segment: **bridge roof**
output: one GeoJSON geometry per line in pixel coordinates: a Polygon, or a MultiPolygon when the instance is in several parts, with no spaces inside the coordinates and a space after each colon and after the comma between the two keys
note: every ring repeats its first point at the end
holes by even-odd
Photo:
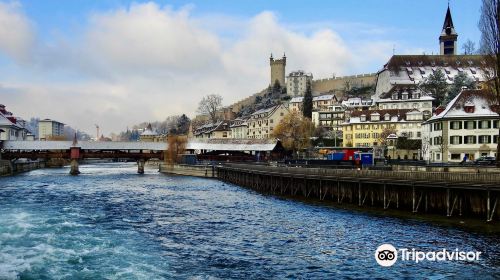
{"type": "Polygon", "coordinates": [[[269,139],[191,139],[187,144],[186,150],[207,150],[230,151],[273,151],[279,143],[279,140],[269,139]]]}
{"type": "MultiPolygon", "coordinates": [[[[149,150],[162,151],[167,150],[167,143],[161,142],[117,142],[83,141],[79,141],[76,146],[80,147],[84,150],[149,150]]],[[[68,150],[72,145],[72,141],[3,141],[3,149],[8,150],[68,150]]]]}

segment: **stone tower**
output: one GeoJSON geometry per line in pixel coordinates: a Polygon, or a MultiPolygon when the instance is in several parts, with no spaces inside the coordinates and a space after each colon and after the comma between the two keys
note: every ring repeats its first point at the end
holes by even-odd
{"type": "Polygon", "coordinates": [[[455,30],[452,19],[450,9],[448,4],[448,7],[444,22],[443,27],[441,34],[439,38],[440,44],[440,55],[456,55],[457,49],[457,39],[458,35],[455,30]]]}
{"type": "Polygon", "coordinates": [[[286,87],[285,78],[286,57],[284,53],[282,59],[277,59],[275,60],[271,54],[270,58],[271,76],[271,86],[274,86],[275,82],[278,81],[281,87],[286,87]]]}

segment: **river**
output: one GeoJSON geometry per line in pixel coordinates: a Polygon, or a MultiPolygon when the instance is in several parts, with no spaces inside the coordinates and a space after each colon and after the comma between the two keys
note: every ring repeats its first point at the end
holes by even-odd
{"type": "Polygon", "coordinates": [[[380,216],[264,195],[233,185],[210,179],[170,176],[148,169],[144,175],[136,175],[137,165],[128,163],[104,164],[80,166],[81,176],[69,176],[67,168],[37,170],[11,177],[0,177],[0,279],[298,279],[388,278],[465,279],[500,279],[500,237],[434,225],[418,221],[380,216]],[[424,261],[419,263],[398,261],[391,267],[380,267],[374,259],[375,248],[384,243],[389,243],[398,248],[415,248],[422,251],[437,251],[443,249],[483,252],[479,261],[424,261]]]}

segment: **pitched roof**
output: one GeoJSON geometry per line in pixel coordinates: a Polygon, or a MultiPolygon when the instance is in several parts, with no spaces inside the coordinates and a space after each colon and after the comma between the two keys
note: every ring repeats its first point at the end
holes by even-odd
{"type": "Polygon", "coordinates": [[[491,91],[482,89],[484,90],[464,90],[457,95],[453,100],[449,102],[445,109],[439,114],[431,117],[428,122],[434,120],[452,118],[485,117],[489,117],[498,118],[499,115],[493,110],[493,106],[497,103],[495,95],[491,93],[491,91]],[[471,106],[472,104],[475,108],[474,113],[468,113],[464,111],[464,106],[471,106]]]}
{"type": "Polygon", "coordinates": [[[484,65],[485,61],[484,56],[480,55],[452,55],[454,56],[446,55],[393,55],[389,60],[384,66],[384,69],[388,69],[392,71],[399,71],[403,67],[422,67],[426,66],[439,67],[480,67],[484,65]]]}
{"type": "Polygon", "coordinates": [[[280,145],[279,140],[273,139],[190,139],[187,144],[186,150],[208,150],[231,151],[270,151],[274,150],[277,145],[280,145]]]}

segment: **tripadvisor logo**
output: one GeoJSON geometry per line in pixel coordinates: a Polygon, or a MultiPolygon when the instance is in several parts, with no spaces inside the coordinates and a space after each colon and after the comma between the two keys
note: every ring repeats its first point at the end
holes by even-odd
{"type": "Polygon", "coordinates": [[[411,261],[417,263],[424,261],[478,261],[481,254],[479,251],[459,251],[458,249],[452,250],[443,249],[436,251],[418,251],[414,248],[410,249],[404,248],[397,249],[390,244],[383,244],[378,247],[375,252],[375,259],[379,265],[386,267],[394,265],[398,259],[398,252],[401,261],[411,261]]]}
{"type": "Polygon", "coordinates": [[[391,266],[397,261],[397,251],[395,247],[389,244],[384,244],[379,246],[375,252],[375,259],[379,265],[384,266],[386,267],[391,266]]]}

